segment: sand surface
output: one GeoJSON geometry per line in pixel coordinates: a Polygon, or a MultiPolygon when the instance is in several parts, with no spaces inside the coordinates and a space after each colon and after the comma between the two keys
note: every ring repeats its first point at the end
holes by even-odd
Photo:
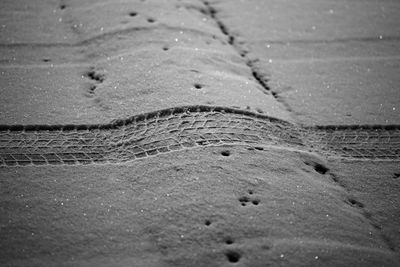
{"type": "Polygon", "coordinates": [[[111,258],[118,263],[125,260],[136,265],[135,260],[152,260],[154,264],[172,266],[178,265],[223,266],[230,264],[229,253],[237,255],[241,266],[260,266],[267,263],[282,265],[298,264],[303,265],[324,264],[332,266],[350,262],[355,265],[374,264],[394,265],[394,256],[381,237],[381,233],[349,201],[349,194],[333,180],[329,173],[321,174],[314,169],[313,165],[326,164],[313,154],[297,153],[276,149],[262,151],[245,147],[224,147],[188,150],[150,158],[123,165],[53,166],[2,169],[1,199],[4,224],[1,252],[9,258],[11,264],[27,264],[35,259],[40,266],[54,260],[54,264],[92,264],[102,258],[111,258]],[[223,156],[228,150],[231,155],[223,156]]]}
{"type": "Polygon", "coordinates": [[[400,4],[392,1],[326,1],[314,0],[292,1],[269,0],[265,1],[252,0],[248,1],[214,1],[213,8],[217,11],[216,18],[222,22],[228,33],[233,39],[233,45],[241,52],[280,101],[286,104],[298,121],[307,125],[320,124],[400,124],[400,95],[397,89],[400,83],[399,73],[400,59],[399,43],[400,39],[399,20],[400,4]],[[234,12],[240,9],[240,18],[234,12]]]}
{"type": "Polygon", "coordinates": [[[19,0],[0,2],[0,266],[400,266],[400,162],[399,25],[400,4],[390,1],[328,1],[306,0],[296,1],[252,0],[248,1],[146,0],[92,1],[88,0],[36,1],[19,0]]]}
{"type": "MultiPolygon", "coordinates": [[[[54,10],[63,24],[67,24],[76,32],[71,38],[67,38],[69,30],[65,32],[66,41],[59,43],[57,39],[46,43],[40,34],[49,34],[46,30],[38,26],[39,32],[34,40],[27,43],[23,39],[13,38],[11,44],[6,42],[0,46],[2,58],[0,67],[3,92],[1,102],[2,124],[57,124],[61,121],[66,124],[103,123],[141,113],[183,105],[215,105],[247,109],[290,120],[290,114],[267,92],[253,78],[251,69],[234,49],[227,43],[226,36],[197,10],[178,6],[170,1],[156,1],[147,3],[126,1],[96,2],[94,11],[91,3],[79,1],[68,4],[68,8],[54,10]]],[[[21,31],[22,38],[28,37],[21,31]]],[[[46,7],[53,10],[51,5],[46,7]]]]}

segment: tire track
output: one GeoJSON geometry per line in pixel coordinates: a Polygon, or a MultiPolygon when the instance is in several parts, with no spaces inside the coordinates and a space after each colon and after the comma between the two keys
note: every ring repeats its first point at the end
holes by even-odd
{"type": "Polygon", "coordinates": [[[309,146],[318,152],[323,154],[345,158],[362,159],[378,159],[399,160],[400,152],[400,125],[333,125],[331,126],[325,126],[307,127],[305,128],[308,133],[307,139],[309,146]]]}
{"type": "Polygon", "coordinates": [[[117,120],[109,124],[95,125],[0,125],[0,166],[60,164],[70,164],[113,163],[124,162],[168,152],[202,146],[231,144],[264,145],[268,146],[272,145],[317,152],[329,157],[376,160],[400,160],[400,126],[393,125],[385,126],[330,126],[302,127],[278,119],[247,111],[215,106],[203,106],[199,105],[172,108],[144,114],[140,114],[123,120],[117,120]]]}

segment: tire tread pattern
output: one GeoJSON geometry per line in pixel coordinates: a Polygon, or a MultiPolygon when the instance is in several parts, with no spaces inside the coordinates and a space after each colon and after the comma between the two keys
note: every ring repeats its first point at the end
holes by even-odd
{"type": "Polygon", "coordinates": [[[313,151],[330,156],[359,159],[381,159],[398,160],[400,156],[400,126],[327,126],[303,127],[278,119],[247,111],[223,107],[198,105],[172,108],[149,113],[136,115],[127,119],[114,121],[110,124],[94,125],[0,125],[0,166],[41,165],[69,164],[114,163],[129,161],[172,151],[200,146],[229,144],[274,145],[289,147],[297,149],[313,151]]]}

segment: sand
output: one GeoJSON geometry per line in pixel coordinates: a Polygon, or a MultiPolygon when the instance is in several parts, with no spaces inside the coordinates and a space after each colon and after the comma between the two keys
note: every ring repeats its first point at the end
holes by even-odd
{"type": "Polygon", "coordinates": [[[278,265],[338,265],[351,263],[356,266],[381,264],[394,266],[393,254],[381,238],[380,234],[348,199],[346,190],[333,181],[329,173],[322,174],[314,170],[312,164],[326,164],[314,155],[269,148],[265,151],[249,150],[250,147],[223,146],[223,147],[187,150],[149,158],[122,165],[51,166],[2,169],[2,191],[2,212],[9,221],[3,222],[10,226],[4,228],[1,251],[14,265],[30,264],[33,258],[38,265],[57,264],[73,265],[100,264],[104,258],[125,266],[126,261],[135,266],[141,266],[136,260],[152,260],[156,266],[185,266],[193,264],[200,266],[222,266],[231,265],[230,252],[238,254],[238,263],[243,266],[261,266],[267,263],[278,265]],[[223,156],[223,151],[230,151],[230,156],[223,156]]]}
{"type": "Polygon", "coordinates": [[[240,51],[273,91],[278,99],[286,104],[298,122],[309,125],[344,124],[400,124],[400,95],[397,90],[399,83],[399,21],[400,4],[390,1],[381,2],[375,1],[319,1],[315,0],[293,1],[282,1],[274,0],[262,1],[249,1],[211,1],[217,11],[217,19],[223,22],[225,27],[234,39],[233,45],[240,51]],[[237,16],[236,10],[240,10],[240,17],[237,16]]]}
{"type": "Polygon", "coordinates": [[[316,1],[209,1],[43,1],[39,4],[21,0],[0,2],[0,102],[0,265],[9,266],[398,266],[400,258],[399,140],[400,136],[398,80],[398,4],[390,2],[353,2],[345,4],[316,1]]]}
{"type": "MultiPolygon", "coordinates": [[[[0,47],[2,49],[1,82],[3,90],[2,99],[2,124],[58,124],[62,121],[67,124],[102,123],[131,116],[140,113],[184,105],[216,105],[246,109],[289,120],[290,116],[278,102],[256,82],[245,62],[227,42],[226,37],[213,23],[202,19],[203,15],[197,11],[176,6],[168,1],[141,3],[131,3],[127,1],[96,3],[96,14],[89,3],[71,2],[66,9],[55,9],[62,22],[68,24],[73,29],[78,25],[80,31],[60,44],[56,38],[53,43],[43,43],[39,32],[36,41],[27,44],[21,39],[12,39],[16,44],[5,44],[0,47]],[[148,22],[148,18],[154,18],[155,22],[148,22]],[[104,19],[98,21],[98,15],[104,19]]],[[[46,6],[52,14],[53,6],[46,6]]]]}

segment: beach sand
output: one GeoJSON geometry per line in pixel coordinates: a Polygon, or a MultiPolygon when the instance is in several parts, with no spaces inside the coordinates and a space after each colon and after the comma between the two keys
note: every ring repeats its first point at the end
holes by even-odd
{"type": "Polygon", "coordinates": [[[0,228],[0,265],[9,266],[398,266],[400,258],[400,167],[399,64],[399,4],[379,1],[343,3],[317,0],[287,1],[197,1],[193,0],[145,1],[29,1],[19,0],[0,3],[0,228]]]}

